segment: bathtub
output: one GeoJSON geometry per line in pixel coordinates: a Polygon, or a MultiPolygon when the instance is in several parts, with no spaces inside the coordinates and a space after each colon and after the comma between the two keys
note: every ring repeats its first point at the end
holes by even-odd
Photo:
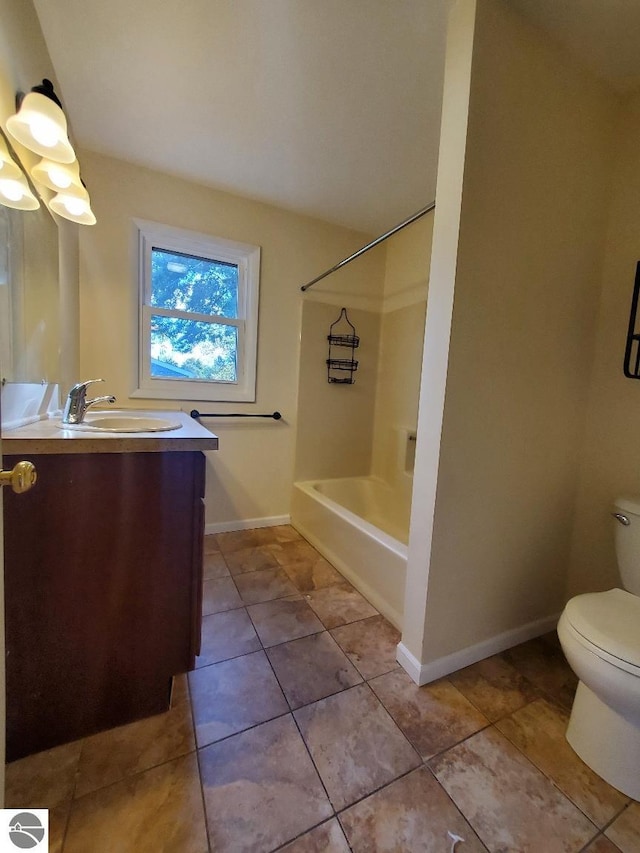
{"type": "Polygon", "coordinates": [[[388,619],[400,630],[402,629],[407,556],[407,544],[410,506],[408,493],[403,500],[384,482],[374,477],[356,477],[294,483],[291,510],[291,524],[328,560],[388,619]]]}

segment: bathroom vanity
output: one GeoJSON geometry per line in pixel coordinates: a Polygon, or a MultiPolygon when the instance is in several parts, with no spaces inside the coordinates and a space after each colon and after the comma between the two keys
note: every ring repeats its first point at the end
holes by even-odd
{"type": "Polygon", "coordinates": [[[168,709],[173,675],[192,669],[199,647],[201,613],[205,459],[202,450],[217,449],[217,438],[182,413],[170,413],[185,420],[181,428],[167,433],[124,435],[62,430],[46,422],[3,433],[4,464],[7,469],[23,458],[36,463],[37,486],[22,495],[4,494],[7,681],[7,761],[168,709]]]}

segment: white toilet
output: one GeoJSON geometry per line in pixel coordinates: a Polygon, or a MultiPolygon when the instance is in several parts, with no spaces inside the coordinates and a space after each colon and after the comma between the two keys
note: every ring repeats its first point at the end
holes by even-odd
{"type": "Polygon", "coordinates": [[[615,503],[615,541],[618,564],[624,589],[614,589],[604,592],[579,595],[568,602],[558,624],[558,636],[566,658],[579,680],[567,733],[567,740],[585,763],[610,784],[635,800],[640,800],[640,498],[620,498],[615,503]]]}

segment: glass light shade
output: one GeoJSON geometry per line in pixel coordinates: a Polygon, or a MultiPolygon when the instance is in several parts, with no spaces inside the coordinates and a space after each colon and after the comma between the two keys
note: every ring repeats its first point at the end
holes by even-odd
{"type": "Polygon", "coordinates": [[[15,161],[10,156],[4,140],[0,137],[0,179],[7,180],[20,180],[24,178],[24,176],[21,170],[15,161]]]}
{"type": "Polygon", "coordinates": [[[22,210],[34,210],[40,207],[38,200],[31,191],[23,174],[18,177],[3,177],[3,170],[0,170],[0,204],[12,208],[22,210]]]}
{"type": "Polygon", "coordinates": [[[79,189],[74,186],[64,191],[59,192],[49,203],[49,208],[58,215],[71,221],[84,225],[92,225],[96,223],[96,218],[91,209],[89,195],[82,187],[79,189]]]}
{"type": "Polygon", "coordinates": [[[60,192],[69,189],[71,186],[82,187],[79,169],[79,164],[77,160],[70,164],[63,164],[43,157],[40,162],[30,170],[33,179],[46,186],[53,191],[60,192]]]}
{"type": "Polygon", "coordinates": [[[48,159],[61,163],[72,163],[77,158],[67,136],[67,122],[63,111],[51,98],[37,92],[29,92],[23,99],[18,113],[8,119],[6,124],[7,130],[13,138],[30,150],[48,159]]]}
{"type": "Polygon", "coordinates": [[[0,204],[16,209],[25,210],[35,210],[40,206],[38,200],[32,192],[24,174],[9,152],[8,145],[4,138],[0,135],[0,204]]]}

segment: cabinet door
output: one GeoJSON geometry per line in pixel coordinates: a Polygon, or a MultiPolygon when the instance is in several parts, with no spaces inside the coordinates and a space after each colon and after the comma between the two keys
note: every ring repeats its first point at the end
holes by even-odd
{"type": "Polygon", "coordinates": [[[195,494],[200,507],[202,453],[157,453],[41,455],[34,457],[39,474],[37,487],[21,496],[5,495],[5,553],[7,672],[7,753],[10,760],[104,729],[167,710],[172,676],[194,666],[193,623],[197,600],[194,596],[195,552],[202,547],[201,527],[195,523],[195,494]]]}

